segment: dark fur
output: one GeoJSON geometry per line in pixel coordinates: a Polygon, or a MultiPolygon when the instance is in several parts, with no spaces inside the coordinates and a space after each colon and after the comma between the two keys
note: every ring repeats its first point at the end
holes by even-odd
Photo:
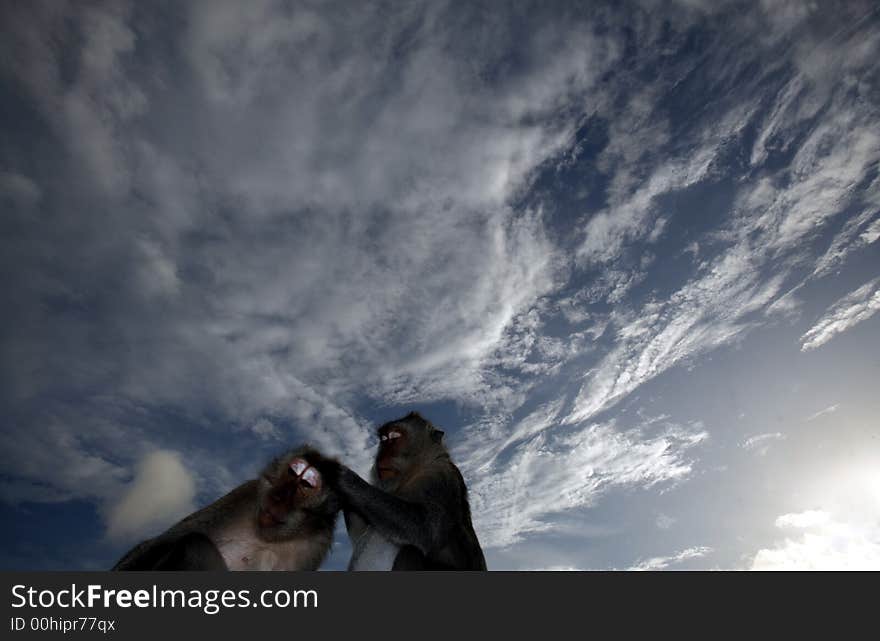
{"type": "Polygon", "coordinates": [[[441,441],[443,433],[415,412],[379,427],[380,434],[395,430],[405,430],[406,440],[399,449],[391,441],[381,442],[372,474],[373,486],[345,467],[334,463],[324,475],[328,483],[334,486],[342,502],[350,535],[355,543],[355,553],[350,567],[354,567],[358,556],[357,540],[369,527],[393,545],[400,546],[391,569],[398,570],[424,570],[433,569],[486,570],[485,559],[473,527],[465,482],[441,441]],[[383,479],[380,468],[393,468],[397,472],[383,479]]]}

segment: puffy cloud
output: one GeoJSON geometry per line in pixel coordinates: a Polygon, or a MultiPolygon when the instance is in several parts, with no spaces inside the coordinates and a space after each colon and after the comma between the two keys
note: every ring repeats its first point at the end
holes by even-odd
{"type": "Polygon", "coordinates": [[[865,527],[855,523],[839,521],[823,510],[810,510],[805,512],[785,514],[777,518],[776,526],[781,529],[804,531],[798,536],[789,537],[772,547],[758,550],[751,563],[751,570],[880,570],[880,531],[876,528],[865,527]]]}
{"type": "Polygon", "coordinates": [[[770,570],[859,570],[880,569],[880,475],[878,471],[876,451],[867,448],[855,456],[851,453],[839,464],[819,471],[808,479],[802,479],[798,488],[798,498],[809,501],[810,509],[781,514],[775,521],[775,526],[784,533],[784,537],[760,548],[750,559],[751,569],[770,570]]]}
{"type": "Polygon", "coordinates": [[[820,510],[809,510],[802,512],[785,514],[778,517],[775,522],[776,527],[781,528],[795,528],[802,529],[827,524],[830,519],[829,513],[820,510]]]}
{"type": "Polygon", "coordinates": [[[196,493],[195,481],[184,465],[179,453],[159,450],[147,455],[138,464],[133,480],[116,502],[109,507],[107,518],[107,533],[111,539],[127,541],[158,533],[195,509],[194,501],[196,493]]]}

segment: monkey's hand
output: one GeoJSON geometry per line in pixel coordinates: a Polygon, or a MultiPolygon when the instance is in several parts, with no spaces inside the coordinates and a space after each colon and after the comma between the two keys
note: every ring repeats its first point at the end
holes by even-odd
{"type": "Polygon", "coordinates": [[[325,485],[335,491],[345,509],[351,507],[351,498],[361,487],[370,485],[348,467],[335,460],[321,457],[321,460],[310,461],[323,477],[325,485]]]}
{"type": "Polygon", "coordinates": [[[338,490],[340,477],[346,468],[336,460],[319,455],[314,457],[310,457],[309,461],[318,471],[321,475],[326,486],[338,490]]]}

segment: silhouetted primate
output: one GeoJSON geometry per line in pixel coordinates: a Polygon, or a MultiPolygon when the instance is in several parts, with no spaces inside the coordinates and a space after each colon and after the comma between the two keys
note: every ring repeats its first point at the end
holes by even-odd
{"type": "Polygon", "coordinates": [[[374,485],[370,485],[349,469],[335,462],[318,464],[327,482],[335,489],[342,503],[353,550],[349,570],[400,570],[435,569],[486,570],[485,559],[473,528],[465,483],[442,442],[443,433],[417,413],[413,412],[398,420],[389,422],[379,428],[379,448],[371,474],[374,485]]]}
{"type": "Polygon", "coordinates": [[[271,461],[258,479],[248,481],[213,503],[187,517],[162,534],[139,544],[126,554],[112,569],[119,570],[316,570],[329,550],[340,504],[334,492],[324,482],[316,465],[328,460],[314,450],[303,446],[271,461]]]}

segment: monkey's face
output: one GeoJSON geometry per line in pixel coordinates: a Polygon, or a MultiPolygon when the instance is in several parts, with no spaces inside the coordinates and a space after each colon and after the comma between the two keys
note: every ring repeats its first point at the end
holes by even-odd
{"type": "Polygon", "coordinates": [[[259,535],[265,540],[270,541],[287,539],[298,534],[308,516],[315,513],[332,517],[339,509],[334,495],[325,485],[321,474],[309,459],[319,454],[309,450],[298,450],[273,461],[264,471],[259,480],[259,498],[256,518],[259,535]]]}
{"type": "Polygon", "coordinates": [[[411,414],[402,419],[387,423],[378,429],[379,447],[372,472],[380,487],[389,490],[396,488],[401,480],[416,466],[438,448],[443,449],[441,442],[443,433],[417,414],[411,414]]]}
{"type": "Polygon", "coordinates": [[[375,460],[374,471],[379,481],[383,483],[390,483],[407,471],[409,458],[413,447],[413,434],[409,426],[401,423],[391,423],[382,426],[378,431],[379,441],[379,449],[375,460]]]}

